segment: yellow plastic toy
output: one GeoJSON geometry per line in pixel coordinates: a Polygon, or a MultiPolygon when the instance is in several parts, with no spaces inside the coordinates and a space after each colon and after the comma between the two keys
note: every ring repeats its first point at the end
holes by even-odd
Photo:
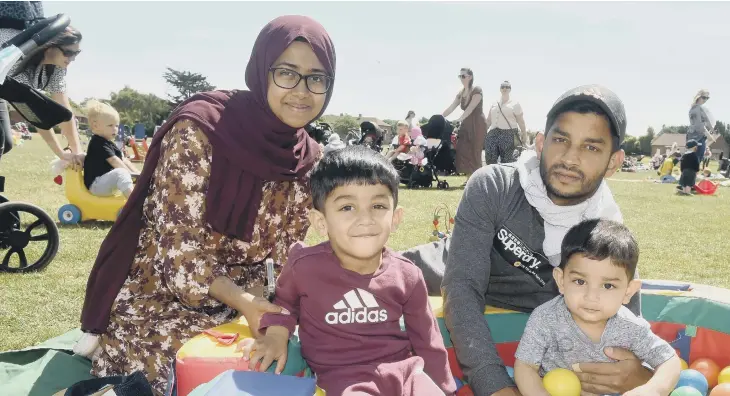
{"type": "Polygon", "coordinates": [[[726,383],[730,383],[730,366],[728,366],[721,370],[718,377],[718,383],[721,384],[726,383]]]}
{"type": "Polygon", "coordinates": [[[64,173],[65,191],[65,195],[70,203],[62,206],[58,212],[58,217],[61,224],[76,224],[83,221],[93,220],[106,221],[115,221],[122,208],[126,202],[126,198],[121,195],[117,195],[106,197],[101,197],[93,195],[89,192],[84,183],[82,172],[67,168],[64,173]]]}
{"type": "Polygon", "coordinates": [[[580,396],[581,390],[580,382],[577,376],[572,371],[565,369],[559,368],[550,371],[543,377],[543,384],[547,392],[552,396],[580,396]]]}

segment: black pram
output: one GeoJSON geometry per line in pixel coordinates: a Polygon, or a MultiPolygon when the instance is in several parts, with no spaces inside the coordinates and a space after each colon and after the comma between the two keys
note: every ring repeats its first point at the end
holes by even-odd
{"type": "Polygon", "coordinates": [[[436,172],[440,172],[444,175],[452,175],[456,173],[455,160],[455,149],[453,139],[454,126],[441,115],[433,115],[426,124],[420,127],[426,139],[438,139],[442,142],[437,146],[426,149],[426,156],[434,167],[436,172]]]}
{"type": "Polygon", "coordinates": [[[353,144],[364,145],[378,152],[382,152],[382,145],[384,137],[384,131],[376,126],[376,125],[369,121],[365,121],[360,124],[361,137],[359,141],[353,143],[353,144]]]}
{"type": "MultiPolygon", "coordinates": [[[[436,115],[431,118],[427,124],[421,127],[424,136],[416,138],[409,147],[420,146],[423,150],[423,159],[417,164],[411,163],[411,158],[405,159],[396,158],[393,163],[399,173],[401,182],[409,188],[420,187],[432,187],[435,180],[438,189],[445,189],[449,187],[448,182],[439,180],[438,173],[442,172],[447,175],[455,173],[453,145],[451,138],[453,131],[453,126],[445,120],[444,116],[436,115]]],[[[407,157],[413,157],[413,153],[407,157]]]]}

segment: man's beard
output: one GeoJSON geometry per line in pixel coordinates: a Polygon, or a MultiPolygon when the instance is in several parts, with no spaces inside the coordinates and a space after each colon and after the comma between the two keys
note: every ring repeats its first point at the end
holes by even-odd
{"type": "Polygon", "coordinates": [[[549,198],[557,198],[570,201],[571,206],[580,203],[590,198],[599,188],[608,169],[608,163],[604,172],[591,179],[587,179],[584,173],[579,168],[569,168],[561,164],[554,165],[548,170],[545,163],[544,156],[541,156],[539,165],[540,175],[549,198]],[[569,193],[564,193],[560,191],[552,185],[549,175],[557,170],[562,170],[571,172],[579,175],[581,183],[581,187],[580,191],[569,193]]]}

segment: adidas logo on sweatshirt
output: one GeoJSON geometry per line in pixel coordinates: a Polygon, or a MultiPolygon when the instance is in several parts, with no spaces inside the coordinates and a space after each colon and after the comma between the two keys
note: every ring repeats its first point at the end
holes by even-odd
{"type": "Polygon", "coordinates": [[[344,294],[343,298],[333,305],[334,311],[328,312],[325,317],[326,323],[331,324],[374,323],[380,323],[387,320],[387,311],[384,309],[378,309],[379,305],[372,294],[364,290],[358,288],[350,291],[344,294]]]}

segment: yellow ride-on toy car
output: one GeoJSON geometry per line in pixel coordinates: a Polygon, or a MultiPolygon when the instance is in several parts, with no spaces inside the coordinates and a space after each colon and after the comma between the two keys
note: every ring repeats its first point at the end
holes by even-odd
{"type": "Polygon", "coordinates": [[[65,193],[69,203],[61,207],[58,212],[59,221],[63,224],[76,224],[83,221],[93,220],[106,221],[115,221],[126,201],[125,197],[121,195],[107,196],[104,197],[92,195],[85,186],[82,172],[67,168],[64,173],[65,193]]]}

